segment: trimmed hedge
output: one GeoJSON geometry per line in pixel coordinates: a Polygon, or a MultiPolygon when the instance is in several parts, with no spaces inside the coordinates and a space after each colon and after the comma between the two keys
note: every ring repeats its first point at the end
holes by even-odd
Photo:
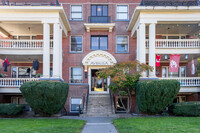
{"type": "Polygon", "coordinates": [[[16,115],[20,113],[25,109],[25,105],[17,104],[9,103],[11,104],[0,104],[0,114],[3,115],[10,115],[8,116],[12,115],[16,115]]]}
{"type": "Polygon", "coordinates": [[[190,102],[176,103],[172,105],[172,111],[174,115],[181,116],[200,116],[200,102],[198,101],[194,102],[190,102]]]}
{"type": "Polygon", "coordinates": [[[147,81],[138,81],[136,89],[136,100],[139,110],[144,113],[151,114],[156,114],[161,112],[162,111],[173,102],[174,99],[177,95],[180,89],[180,83],[176,80],[151,80],[147,81]]]}
{"type": "Polygon", "coordinates": [[[69,87],[67,83],[62,82],[44,81],[30,81],[32,82],[27,82],[23,84],[20,88],[21,91],[26,101],[35,112],[40,114],[44,116],[50,116],[57,113],[63,108],[65,103],[68,96],[68,91],[69,87]]]}

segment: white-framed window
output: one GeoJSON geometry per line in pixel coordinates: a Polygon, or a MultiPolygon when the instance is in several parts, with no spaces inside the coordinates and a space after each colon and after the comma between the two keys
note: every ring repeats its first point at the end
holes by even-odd
{"type": "Polygon", "coordinates": [[[20,104],[27,104],[27,103],[23,97],[18,97],[15,96],[11,97],[11,103],[20,104]]]}
{"type": "Polygon", "coordinates": [[[186,102],[186,96],[178,96],[174,99],[174,103],[179,103],[186,102]]]}
{"type": "Polygon", "coordinates": [[[117,5],[116,10],[116,19],[119,20],[128,20],[129,19],[128,16],[129,12],[128,14],[128,5],[117,5]]]}
{"type": "Polygon", "coordinates": [[[129,51],[129,40],[128,36],[117,36],[116,39],[116,52],[123,53],[125,53],[129,51]]]}
{"type": "Polygon", "coordinates": [[[83,18],[83,16],[82,5],[71,5],[71,20],[82,20],[83,18]]]}
{"type": "Polygon", "coordinates": [[[177,72],[169,72],[169,67],[167,66],[163,66],[162,69],[162,77],[186,77],[186,67],[184,66],[179,66],[179,71],[177,72]]]}
{"type": "Polygon", "coordinates": [[[82,36],[71,36],[71,44],[70,42],[71,46],[70,51],[73,52],[82,52],[82,36]]]}
{"type": "Polygon", "coordinates": [[[82,98],[71,98],[70,105],[70,112],[77,112],[81,111],[81,113],[83,109],[83,105],[82,98]]]}
{"type": "Polygon", "coordinates": [[[71,67],[70,70],[70,83],[82,83],[83,77],[83,72],[82,67],[71,67]]]}
{"type": "Polygon", "coordinates": [[[36,76],[36,70],[32,69],[32,67],[26,66],[13,66],[11,72],[12,78],[32,78],[36,76]]]}

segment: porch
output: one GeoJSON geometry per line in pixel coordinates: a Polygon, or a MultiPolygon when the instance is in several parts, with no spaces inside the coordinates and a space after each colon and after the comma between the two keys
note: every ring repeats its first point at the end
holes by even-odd
{"type": "MultiPolygon", "coordinates": [[[[42,71],[43,76],[41,78],[49,80],[51,76],[50,75],[51,63],[54,69],[52,69],[53,73],[52,79],[57,80],[62,80],[62,40],[67,37],[68,33],[71,29],[67,18],[64,10],[62,6],[1,6],[0,9],[0,58],[3,59],[7,58],[10,62],[18,65],[11,67],[15,67],[20,65],[20,63],[31,63],[35,59],[39,59],[40,63],[42,62],[42,71]]],[[[25,82],[33,80],[34,79],[10,79],[11,77],[10,75],[9,78],[4,80],[3,78],[1,81],[1,85],[9,87],[18,87],[25,82]]],[[[22,65],[26,67],[26,64],[22,65]]],[[[28,65],[29,67],[33,65],[28,65]]]]}

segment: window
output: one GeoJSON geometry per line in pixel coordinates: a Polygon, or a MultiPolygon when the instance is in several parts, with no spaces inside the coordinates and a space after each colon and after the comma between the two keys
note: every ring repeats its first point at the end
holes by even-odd
{"type": "Polygon", "coordinates": [[[178,96],[174,99],[173,103],[177,103],[186,102],[186,96],[178,96]]]}
{"type": "Polygon", "coordinates": [[[80,67],[72,67],[71,69],[71,73],[70,77],[71,75],[70,79],[70,83],[82,83],[82,68],[80,67]]]}
{"type": "Polygon", "coordinates": [[[108,48],[108,36],[91,36],[91,50],[107,50],[108,48]]]}
{"type": "Polygon", "coordinates": [[[108,16],[108,6],[106,5],[92,5],[91,8],[91,16],[108,16]]]}
{"type": "Polygon", "coordinates": [[[162,77],[186,77],[186,67],[185,66],[181,66],[180,65],[179,70],[178,72],[169,72],[169,67],[162,67],[162,77]]]}
{"type": "Polygon", "coordinates": [[[117,96],[116,101],[116,112],[126,112],[126,110],[129,110],[129,98],[126,96],[122,96],[121,101],[119,96],[118,98],[117,96]]]}
{"type": "Polygon", "coordinates": [[[69,111],[74,112],[79,112],[79,106],[80,108],[81,113],[83,108],[82,103],[82,98],[71,98],[71,110],[69,111]]]}
{"type": "Polygon", "coordinates": [[[116,14],[116,19],[119,20],[128,20],[128,5],[117,5],[116,14]]]}
{"type": "Polygon", "coordinates": [[[71,5],[71,20],[82,20],[82,5],[71,5]]]}
{"type": "Polygon", "coordinates": [[[128,52],[128,36],[117,36],[117,41],[116,42],[117,48],[117,52],[128,52]]]}
{"type": "Polygon", "coordinates": [[[82,36],[71,36],[71,51],[74,52],[78,52],[82,51],[82,36]]]}
{"type": "Polygon", "coordinates": [[[36,76],[36,72],[33,68],[32,70],[32,67],[25,66],[23,67],[12,67],[12,70],[11,75],[12,73],[12,78],[31,78],[36,76]]]}

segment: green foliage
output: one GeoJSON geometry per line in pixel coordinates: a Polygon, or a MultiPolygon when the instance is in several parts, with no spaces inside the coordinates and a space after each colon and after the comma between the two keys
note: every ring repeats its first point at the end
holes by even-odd
{"type": "Polygon", "coordinates": [[[190,102],[176,103],[172,105],[172,111],[174,115],[183,116],[200,116],[200,102],[198,101],[194,102],[190,102]]]}
{"type": "Polygon", "coordinates": [[[14,104],[12,103],[10,104],[0,104],[0,114],[3,115],[10,115],[8,116],[12,115],[16,115],[22,112],[25,107],[25,105],[14,104]]]}
{"type": "Polygon", "coordinates": [[[151,114],[155,114],[160,112],[163,110],[172,103],[174,99],[177,95],[180,89],[180,84],[178,81],[174,80],[153,80],[149,81],[139,81],[137,84],[136,91],[137,95],[136,96],[136,100],[139,110],[144,113],[151,114]]]}
{"type": "Polygon", "coordinates": [[[44,81],[30,81],[32,82],[27,82],[23,84],[20,88],[21,91],[26,101],[36,113],[38,113],[44,116],[49,116],[57,113],[63,108],[66,101],[68,95],[68,91],[69,87],[67,83],[62,82],[44,81]]]}
{"type": "MultiPolygon", "coordinates": [[[[125,95],[129,95],[127,96],[131,97],[131,93],[134,89],[135,91],[136,84],[140,77],[142,72],[150,70],[153,68],[145,64],[141,64],[137,61],[125,61],[127,62],[123,62],[115,64],[115,65],[105,69],[100,70],[100,71],[96,74],[102,78],[106,78],[111,77],[112,84],[109,85],[109,89],[113,92],[120,96],[125,95]]],[[[132,99],[130,97],[130,109],[132,104],[132,99]]],[[[123,104],[122,102],[121,104],[123,104]]]]}

